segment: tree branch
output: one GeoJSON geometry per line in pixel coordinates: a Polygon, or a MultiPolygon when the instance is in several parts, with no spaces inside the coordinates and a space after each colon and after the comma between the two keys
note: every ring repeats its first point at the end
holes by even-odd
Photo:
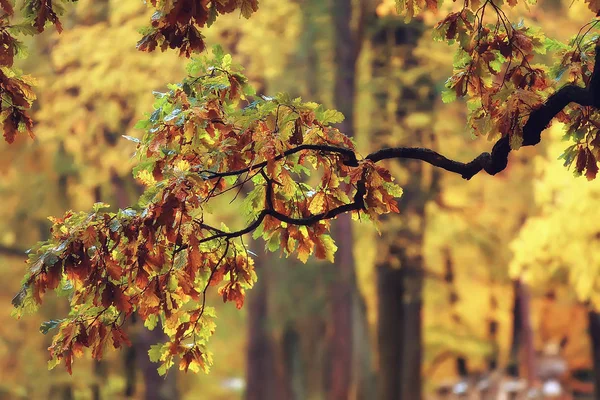
{"type": "MultiPolygon", "coordinates": [[[[508,137],[505,136],[499,139],[494,146],[491,153],[484,152],[467,164],[449,159],[430,149],[418,148],[407,148],[406,147],[382,149],[365,157],[375,162],[385,159],[400,158],[419,159],[438,167],[461,175],[465,179],[470,179],[484,169],[489,175],[494,175],[504,170],[508,163],[508,156],[511,150],[508,137]]],[[[541,134],[547,127],[555,116],[571,103],[575,103],[584,106],[600,107],[600,43],[595,48],[596,55],[594,70],[592,74],[588,88],[584,88],[574,85],[566,85],[553,94],[538,108],[532,111],[523,128],[523,146],[533,146],[541,142],[541,134]]]]}
{"type": "MultiPolygon", "coordinates": [[[[459,174],[467,181],[484,169],[488,174],[494,175],[504,170],[508,163],[508,157],[511,150],[509,138],[506,136],[499,139],[493,147],[491,153],[485,152],[466,163],[450,159],[428,148],[406,147],[384,148],[368,155],[364,158],[375,163],[383,160],[399,158],[420,160],[442,169],[459,174]]],[[[539,107],[532,111],[523,129],[523,146],[533,146],[541,142],[541,134],[547,127],[555,116],[571,103],[587,106],[600,107],[600,44],[595,47],[596,55],[595,67],[588,88],[571,85],[564,86],[551,96],[539,107]]],[[[359,181],[353,201],[335,208],[326,212],[302,218],[295,218],[282,214],[274,209],[272,195],[272,182],[262,170],[260,172],[266,181],[266,208],[261,211],[253,222],[244,228],[233,232],[226,232],[198,221],[200,228],[215,232],[212,236],[201,239],[200,244],[221,238],[230,239],[242,236],[257,229],[267,215],[289,224],[305,226],[311,225],[319,221],[333,218],[340,214],[351,211],[364,209],[364,196],[366,192],[366,175],[359,181]]],[[[350,149],[328,145],[310,145],[306,144],[287,150],[273,159],[279,160],[298,152],[306,150],[334,153],[341,155],[344,166],[359,167],[359,162],[355,152],[350,149]]],[[[219,173],[203,170],[197,172],[210,174],[208,179],[239,175],[255,170],[262,169],[267,165],[267,161],[238,170],[219,173]]]]}
{"type": "MultiPolygon", "coordinates": [[[[313,150],[340,154],[342,156],[344,165],[355,167],[358,166],[358,161],[356,155],[353,150],[345,148],[328,145],[319,145],[303,144],[288,150],[274,157],[271,161],[278,161],[288,156],[304,150],[313,150]]],[[[268,163],[268,161],[264,161],[238,170],[223,172],[217,172],[206,170],[199,170],[198,173],[205,173],[209,174],[208,179],[219,178],[230,176],[236,176],[265,167],[268,163]]]]}

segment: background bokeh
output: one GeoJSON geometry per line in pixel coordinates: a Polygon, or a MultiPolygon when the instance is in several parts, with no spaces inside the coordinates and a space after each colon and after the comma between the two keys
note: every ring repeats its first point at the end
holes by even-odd
{"type": "MultiPolygon", "coordinates": [[[[18,320],[12,318],[10,302],[25,271],[23,251],[49,235],[48,215],[62,215],[67,209],[84,210],[99,200],[120,208],[134,203],[141,190],[131,175],[135,145],[121,135],[140,136],[132,126],[151,109],[153,93],[184,77],[186,60],[171,52],[142,53],[135,50],[139,29],[148,22],[150,10],[139,0],[82,0],[68,8],[62,35],[49,31],[28,40],[29,55],[19,66],[39,79],[34,114],[36,140],[20,135],[15,144],[0,143],[0,399],[110,399],[114,398],[183,399],[320,399],[329,397],[337,365],[350,356],[352,375],[348,390],[352,398],[373,398],[378,384],[421,377],[425,398],[449,398],[466,383],[474,387],[489,381],[516,382],[527,377],[540,387],[549,379],[558,379],[565,396],[591,397],[595,372],[590,337],[600,341],[597,330],[588,329],[598,317],[600,256],[596,249],[600,241],[600,182],[575,177],[557,159],[563,149],[561,125],[554,124],[541,146],[519,149],[504,172],[494,177],[478,175],[469,182],[420,163],[394,162],[387,164],[404,188],[400,215],[388,216],[377,229],[366,223],[353,224],[353,240],[338,240],[339,258],[354,260],[351,267],[313,261],[303,264],[262,252],[262,243],[255,243],[259,282],[248,294],[248,303],[241,311],[212,299],[218,308],[218,327],[211,344],[215,362],[210,374],[186,374],[172,369],[166,379],[159,378],[146,353],[149,345],[163,340],[160,331],[145,331],[138,321],[127,325],[134,346],[121,352],[108,351],[104,361],[77,360],[72,377],[61,368],[47,371],[49,336],[38,332],[41,322],[63,315],[68,305],[50,296],[39,314],[18,320]],[[352,321],[344,327],[334,324],[339,307],[330,294],[341,287],[351,294],[352,321]],[[352,340],[352,356],[335,353],[341,328],[352,340]],[[402,340],[410,350],[396,355],[402,340]],[[420,355],[423,365],[413,363],[420,355]]],[[[409,23],[394,13],[394,1],[367,2],[365,23],[358,29],[357,90],[350,113],[359,150],[364,154],[384,146],[415,145],[433,148],[454,159],[469,160],[492,145],[484,139],[473,139],[465,128],[465,103],[443,104],[439,95],[451,71],[452,52],[445,43],[433,42],[431,28],[440,15],[427,14],[409,23]]],[[[285,92],[334,107],[334,78],[340,67],[335,61],[335,48],[350,43],[333,33],[338,12],[327,0],[260,0],[260,10],[249,21],[236,14],[223,16],[205,33],[208,45],[220,43],[239,62],[262,94],[285,92]]],[[[589,19],[583,1],[545,0],[527,10],[522,5],[509,14],[542,28],[550,38],[571,38],[589,19]]],[[[224,203],[216,212],[226,223],[239,221],[236,208],[224,203]]]]}

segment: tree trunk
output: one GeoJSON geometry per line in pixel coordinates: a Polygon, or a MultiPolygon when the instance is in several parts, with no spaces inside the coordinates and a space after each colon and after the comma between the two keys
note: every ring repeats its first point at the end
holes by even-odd
{"type": "Polygon", "coordinates": [[[600,400],[600,313],[590,310],[588,313],[589,335],[592,348],[593,367],[594,373],[594,400],[600,400]]]}
{"type": "Polygon", "coordinates": [[[422,291],[423,281],[422,266],[418,259],[409,265],[405,256],[394,249],[388,255],[392,258],[397,257],[404,261],[402,268],[393,267],[393,263],[382,263],[377,266],[378,288],[378,316],[379,386],[379,395],[382,400],[419,400],[421,396],[422,379],[421,375],[422,355],[422,291]]]}
{"type": "MultiPolygon", "coordinates": [[[[125,369],[125,397],[135,397],[136,389],[136,367],[142,372],[145,389],[144,400],[175,400],[179,399],[176,383],[177,368],[173,368],[168,372],[166,377],[162,377],[157,373],[158,364],[149,361],[148,351],[152,345],[166,341],[167,337],[158,325],[153,331],[146,330],[134,314],[127,329],[132,345],[123,352],[123,361],[125,369]]],[[[126,188],[126,182],[113,169],[111,173],[112,195],[117,207],[124,208],[130,203],[131,197],[126,188]]]]}
{"type": "Polygon", "coordinates": [[[333,229],[334,237],[339,246],[334,265],[336,271],[329,289],[331,310],[331,326],[328,339],[328,367],[329,375],[327,380],[328,386],[328,399],[348,399],[350,396],[352,372],[353,326],[352,316],[355,286],[355,275],[352,248],[353,244],[350,218],[346,215],[342,215],[336,222],[333,229]]]}
{"type": "Polygon", "coordinates": [[[247,365],[246,377],[247,381],[245,397],[246,400],[275,400],[290,397],[282,395],[285,393],[280,374],[277,369],[275,345],[274,340],[268,328],[268,285],[269,281],[268,266],[268,256],[263,250],[255,249],[255,252],[260,255],[255,259],[255,264],[259,278],[254,288],[248,295],[248,328],[247,365]]]}
{"type": "Polygon", "coordinates": [[[150,361],[148,354],[151,345],[163,342],[168,339],[159,325],[153,331],[142,328],[137,336],[133,341],[138,366],[142,373],[144,380],[145,390],[143,400],[175,400],[179,399],[176,382],[177,368],[173,368],[169,370],[166,376],[159,376],[157,369],[157,364],[150,361]]]}
{"type": "Polygon", "coordinates": [[[514,281],[514,295],[515,297],[513,311],[513,326],[511,352],[511,364],[509,367],[509,374],[515,376],[523,376],[527,378],[528,386],[531,387],[537,378],[535,363],[535,350],[533,340],[533,330],[531,326],[530,315],[530,297],[528,287],[519,280],[514,281]]]}
{"type": "Polygon", "coordinates": [[[74,400],[74,396],[72,386],[67,383],[52,385],[49,391],[48,396],[48,400],[74,400]]]}
{"type": "Polygon", "coordinates": [[[402,351],[401,347],[404,315],[402,306],[403,290],[403,281],[402,270],[398,268],[392,268],[388,265],[377,266],[378,300],[378,343],[379,365],[379,399],[384,400],[395,400],[399,398],[401,391],[401,380],[402,374],[401,367],[402,351]]]}
{"type": "Polygon", "coordinates": [[[421,378],[422,356],[422,299],[423,277],[422,273],[423,269],[422,265],[416,264],[404,267],[403,292],[404,296],[402,313],[403,319],[402,346],[400,372],[401,374],[401,399],[412,400],[417,400],[421,399],[422,380],[421,378]]]}
{"type": "Polygon", "coordinates": [[[102,398],[101,388],[105,383],[107,379],[107,368],[106,361],[100,360],[94,360],[93,366],[93,370],[95,378],[95,382],[92,386],[92,400],[101,400],[102,398]]]}
{"type": "MultiPolygon", "coordinates": [[[[135,396],[136,388],[136,357],[137,359],[136,350],[136,346],[132,345],[124,349],[124,365],[125,387],[125,398],[132,398],[135,396]]],[[[133,314],[132,319],[136,316],[133,314]]]]}
{"type": "Polygon", "coordinates": [[[302,400],[306,398],[306,383],[303,368],[301,343],[299,333],[291,323],[285,328],[282,343],[285,379],[289,387],[287,399],[292,400],[302,400]]]}
{"type": "MultiPolygon", "coordinates": [[[[339,246],[334,265],[335,270],[334,277],[329,291],[332,316],[328,340],[329,354],[329,373],[326,379],[328,398],[334,400],[348,399],[351,393],[353,356],[353,308],[355,304],[356,281],[353,248],[352,226],[350,216],[345,214],[339,216],[333,227],[333,235],[339,246]]],[[[333,0],[332,16],[333,20],[335,41],[335,68],[334,99],[335,107],[344,114],[345,120],[339,125],[339,129],[351,138],[354,134],[354,116],[355,78],[358,47],[350,25],[352,17],[352,0],[333,0]]]]}
{"type": "MultiPolygon", "coordinates": [[[[382,234],[377,243],[378,311],[379,397],[386,400],[421,400],[422,337],[422,295],[424,267],[422,258],[423,234],[425,223],[425,205],[437,189],[437,174],[424,165],[412,163],[406,165],[408,179],[400,183],[405,191],[399,202],[401,216],[391,215],[383,218],[382,234]]],[[[412,129],[407,139],[402,140],[402,135],[393,127],[401,127],[406,117],[416,111],[430,112],[432,105],[431,90],[420,90],[430,85],[427,76],[408,85],[397,78],[396,68],[391,63],[393,58],[402,60],[404,73],[418,66],[419,62],[412,54],[420,34],[420,25],[388,22],[371,36],[371,44],[373,48],[372,73],[375,85],[372,124],[373,128],[372,135],[375,146],[380,147],[403,145],[414,146],[430,146],[428,132],[424,129],[412,129]],[[390,113],[389,102],[394,102],[397,107],[390,113]]]]}

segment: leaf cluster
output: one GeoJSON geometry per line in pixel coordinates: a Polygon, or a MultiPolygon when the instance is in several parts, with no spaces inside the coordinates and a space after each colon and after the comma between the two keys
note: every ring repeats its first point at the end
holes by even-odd
{"type": "Polygon", "coordinates": [[[166,93],[157,93],[153,112],[136,125],[145,132],[142,139],[126,137],[136,143],[139,162],[133,173],[146,188],[137,207],[106,213],[106,204],[98,203],[90,213],[69,212],[61,218],[52,218],[52,238],[32,249],[24,285],[13,301],[19,314],[37,309],[49,289],[69,298],[71,312],[63,319],[45,324],[41,330],[57,329],[50,351],[54,365],[62,360],[70,372],[74,356],[80,356],[85,348],[91,348],[93,357],[100,358],[108,342],[116,348],[129,341],[121,326],[135,311],[151,329],[160,324],[169,338],[167,343],[154,346],[150,356],[161,363],[160,371],[164,373],[179,356],[181,369],[206,370],[212,361],[205,344],[214,331],[214,311],[206,305],[206,294],[210,287],[216,287],[224,302],[232,302],[239,308],[243,307],[245,292],[257,281],[252,257],[244,241],[244,235],[250,233],[265,240],[267,249],[295,256],[305,263],[311,254],[332,261],[336,247],[329,233],[330,219],[343,212],[352,212],[354,216],[375,219],[381,214],[399,211],[394,199],[401,194],[388,171],[369,160],[357,160],[353,142],[332,125],[344,118],[339,112],[283,95],[272,98],[254,95],[254,91],[232,59],[217,48],[213,57],[193,59],[188,68],[189,76],[166,93]],[[246,216],[247,226],[237,230],[208,224],[210,212],[228,193],[246,216]],[[301,179],[308,176],[316,178],[312,185],[301,179]]]}

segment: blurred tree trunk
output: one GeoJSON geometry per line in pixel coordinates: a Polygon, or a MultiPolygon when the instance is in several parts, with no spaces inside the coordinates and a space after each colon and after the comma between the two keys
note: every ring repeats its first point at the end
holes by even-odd
{"type": "MultiPolygon", "coordinates": [[[[123,359],[125,383],[125,397],[130,398],[134,397],[136,393],[137,361],[139,357],[137,353],[139,351],[137,343],[135,328],[137,324],[137,314],[133,314],[126,330],[130,338],[132,345],[124,349],[123,354],[123,359]]],[[[125,183],[114,170],[111,173],[111,180],[113,192],[112,194],[116,205],[120,208],[126,208],[130,203],[130,197],[127,192],[125,183]]],[[[98,202],[102,197],[98,187],[96,197],[98,202]]]]}
{"type": "MultiPolygon", "coordinates": [[[[163,342],[168,339],[159,325],[152,331],[147,330],[134,315],[130,322],[127,331],[133,346],[124,349],[123,358],[125,381],[125,397],[136,397],[136,370],[140,371],[142,375],[145,389],[143,399],[148,400],[177,400],[179,397],[176,382],[177,368],[172,368],[164,378],[157,373],[158,364],[151,362],[148,355],[148,351],[151,345],[163,342]]],[[[115,204],[121,209],[127,207],[131,203],[133,196],[127,189],[127,182],[112,169],[111,174],[112,191],[111,196],[115,204]]],[[[97,192],[100,198],[106,197],[97,192]]]]}
{"type": "MultiPolygon", "coordinates": [[[[136,352],[136,346],[132,345],[124,349],[124,353],[123,357],[124,361],[125,392],[125,397],[130,398],[134,397],[136,390],[136,375],[137,370],[136,365],[136,361],[137,357],[136,352]]],[[[133,324],[135,319],[136,319],[136,315],[134,314],[131,319],[131,323],[133,324]]]]}
{"type": "Polygon", "coordinates": [[[401,399],[412,399],[417,400],[421,398],[422,384],[422,313],[423,303],[422,299],[423,281],[423,265],[420,256],[417,261],[410,265],[402,269],[404,273],[403,280],[403,318],[404,324],[401,339],[402,347],[400,373],[401,379],[401,399]]]}
{"type": "Polygon", "coordinates": [[[403,315],[402,300],[403,295],[402,272],[399,268],[390,268],[384,265],[377,265],[378,313],[379,387],[380,400],[398,399],[400,393],[401,381],[401,344],[403,315]]]}
{"type": "Polygon", "coordinates": [[[144,328],[140,329],[139,333],[132,339],[132,343],[135,348],[135,353],[137,360],[137,364],[143,376],[145,389],[143,399],[148,400],[175,400],[179,399],[176,382],[177,370],[176,368],[171,369],[166,376],[160,376],[157,370],[158,364],[151,362],[148,356],[148,351],[151,345],[167,341],[167,337],[159,325],[151,331],[144,328]]]}
{"type": "Polygon", "coordinates": [[[301,400],[306,398],[306,392],[305,388],[306,384],[303,368],[301,341],[300,333],[292,323],[288,323],[284,330],[282,342],[282,347],[284,366],[284,374],[287,387],[287,399],[292,400],[301,400]]]}
{"type": "MultiPolygon", "coordinates": [[[[423,163],[406,163],[407,179],[400,183],[405,191],[398,204],[402,215],[388,215],[382,225],[382,235],[377,241],[378,322],[379,398],[385,400],[421,400],[422,339],[422,321],[424,270],[422,255],[423,235],[425,224],[425,206],[437,190],[438,173],[423,163]]],[[[421,25],[416,23],[407,25],[399,21],[382,21],[371,37],[372,54],[371,69],[374,94],[372,141],[377,148],[402,145],[431,147],[434,143],[428,127],[404,127],[404,120],[414,112],[430,113],[433,105],[433,95],[429,78],[418,75],[419,61],[412,53],[421,34],[421,25]],[[404,83],[398,75],[398,70],[416,75],[414,81],[409,84],[404,83]],[[395,103],[396,107],[390,111],[389,102],[395,103]]]]}
{"type": "Polygon", "coordinates": [[[530,319],[530,295],[527,286],[519,280],[515,280],[513,284],[514,290],[513,323],[511,354],[511,365],[509,365],[509,374],[513,376],[522,376],[527,378],[528,386],[531,387],[537,378],[535,363],[535,349],[533,341],[533,331],[530,319]]]}
{"type": "MultiPolygon", "coordinates": [[[[369,377],[371,368],[368,348],[370,343],[367,334],[365,310],[357,287],[353,251],[352,225],[350,215],[345,214],[339,216],[333,225],[332,234],[338,244],[339,249],[335,257],[333,278],[330,285],[331,325],[328,338],[328,364],[326,368],[328,375],[325,381],[328,399],[366,398],[372,393],[368,387],[369,377]]],[[[356,86],[355,82],[358,57],[361,49],[364,2],[360,2],[360,8],[355,14],[352,0],[332,0],[331,12],[334,31],[334,62],[335,66],[334,107],[344,114],[345,120],[339,124],[339,129],[349,137],[354,137],[354,104],[356,93],[356,86]],[[358,23],[357,30],[352,29],[353,16],[358,23]]]]}
{"type": "Polygon", "coordinates": [[[594,375],[594,400],[600,400],[600,313],[590,310],[588,313],[588,327],[591,345],[594,375]]]}
{"type": "Polygon", "coordinates": [[[421,375],[422,359],[422,312],[423,266],[421,257],[408,257],[403,248],[396,245],[391,245],[386,255],[388,259],[377,263],[378,291],[378,335],[380,391],[380,399],[385,400],[392,400],[401,399],[405,400],[420,399],[422,383],[421,375]]]}
{"type": "MultiPolygon", "coordinates": [[[[108,378],[107,363],[105,360],[93,360],[93,367],[94,381],[91,386],[92,396],[92,400],[101,400],[102,396],[101,387],[104,386],[108,378]]],[[[94,188],[94,202],[100,202],[102,198],[101,189],[99,185],[94,188]]]]}
{"type": "Polygon", "coordinates": [[[315,44],[319,38],[318,33],[318,27],[315,22],[317,16],[324,4],[319,0],[307,0],[302,8],[302,21],[304,28],[302,35],[301,47],[298,52],[299,54],[297,62],[305,66],[305,91],[304,95],[309,99],[316,102],[321,102],[321,98],[318,81],[320,69],[318,53],[315,44]]]}
{"type": "Polygon", "coordinates": [[[269,256],[253,242],[255,251],[258,255],[255,259],[255,265],[259,278],[254,288],[248,295],[248,328],[247,365],[246,377],[247,381],[245,397],[246,400],[276,400],[290,397],[289,392],[284,386],[282,377],[277,367],[276,346],[272,333],[268,326],[269,316],[268,304],[269,270],[269,256]]]}
{"type": "Polygon", "coordinates": [[[58,384],[52,385],[49,391],[48,396],[48,400],[74,400],[74,396],[72,386],[67,383],[62,384],[58,384]]]}

